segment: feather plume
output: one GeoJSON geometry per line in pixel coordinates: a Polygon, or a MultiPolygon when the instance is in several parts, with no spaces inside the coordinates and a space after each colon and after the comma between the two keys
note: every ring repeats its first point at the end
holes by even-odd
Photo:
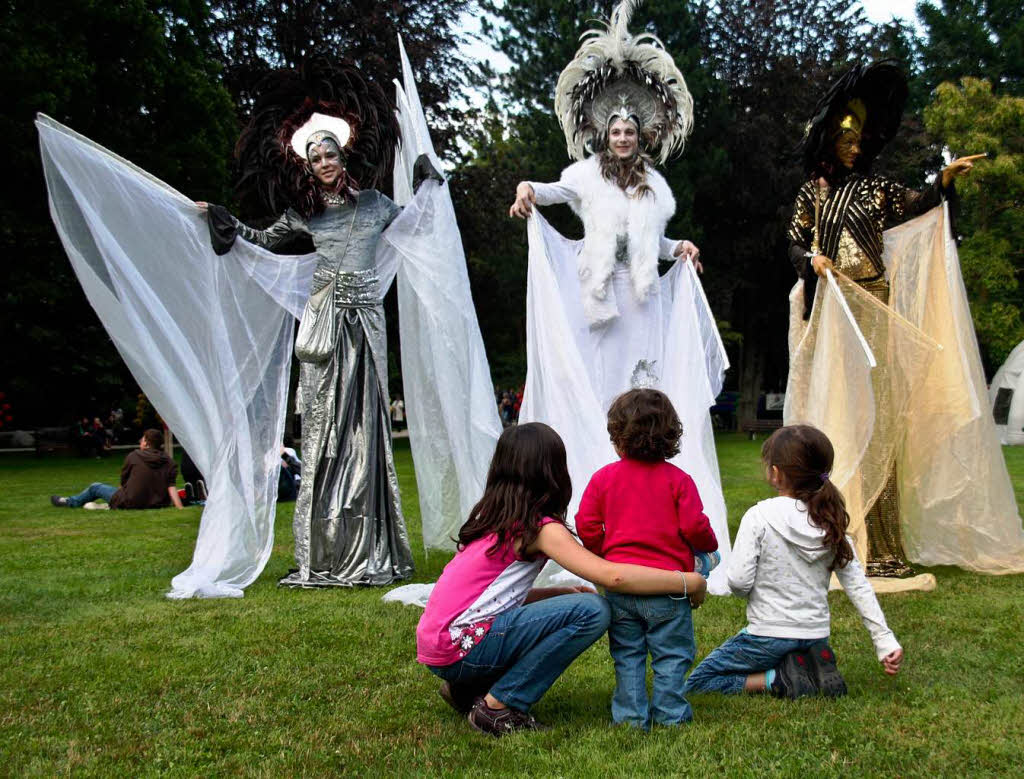
{"type": "Polygon", "coordinates": [[[307,217],[322,212],[325,206],[320,188],[308,165],[291,147],[291,135],[316,112],[343,118],[352,127],[352,137],[344,150],[346,183],[355,186],[378,187],[390,174],[400,133],[392,104],[380,86],[369,80],[349,61],[334,62],[325,58],[311,58],[295,70],[285,69],[272,72],[258,84],[253,114],[236,147],[241,176],[238,188],[244,202],[249,208],[276,215],[290,207],[307,217]]]}

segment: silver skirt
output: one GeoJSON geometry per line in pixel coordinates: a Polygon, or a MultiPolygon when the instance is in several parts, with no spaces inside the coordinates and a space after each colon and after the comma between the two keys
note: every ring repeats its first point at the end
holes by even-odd
{"type": "Polygon", "coordinates": [[[412,555],[401,506],[391,439],[387,385],[386,320],[376,292],[376,277],[371,278],[343,273],[339,278],[339,295],[335,297],[337,342],[332,358],[320,364],[301,364],[302,393],[308,402],[303,411],[302,449],[303,474],[293,522],[297,570],[280,581],[282,585],[302,587],[384,585],[410,577],[413,571],[412,555]]]}

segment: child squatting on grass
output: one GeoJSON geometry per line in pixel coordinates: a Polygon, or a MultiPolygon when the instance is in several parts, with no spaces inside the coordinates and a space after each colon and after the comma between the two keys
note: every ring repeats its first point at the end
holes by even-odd
{"type": "Polygon", "coordinates": [[[417,659],[443,680],[439,694],[477,730],[497,736],[540,727],[529,711],[568,666],[609,628],[610,610],[607,602],[589,587],[532,589],[533,582],[549,558],[578,576],[614,591],[638,594],[690,594],[695,606],[703,599],[707,584],[699,574],[608,562],[592,554],[576,541],[564,524],[572,489],[562,440],[552,428],[537,422],[507,428],[498,439],[483,495],[458,533],[458,551],[439,577],[417,627],[417,659]]]}
{"type": "MultiPolygon", "coordinates": [[[[577,531],[586,548],[611,562],[639,564],[667,570],[694,571],[696,553],[716,553],[718,544],[692,477],[666,460],[678,454],[683,427],[667,395],[652,389],[634,389],[617,397],[608,411],[608,430],[619,460],[596,471],[585,489],[576,518],[577,531]]],[[[682,690],[696,653],[691,607],[687,598],[674,595],[641,595],[607,592],[612,618],[608,633],[616,680],[611,706],[613,722],[649,729],[652,721],[662,725],[676,725],[690,721],[694,716],[682,690]],[[653,675],[653,694],[649,702],[645,678],[649,653],[653,675]]],[[[710,573],[710,566],[705,562],[704,573],[710,573]]]]}
{"type": "Polygon", "coordinates": [[[792,699],[817,694],[834,697],[846,694],[846,686],[838,670],[834,653],[829,645],[830,615],[827,597],[830,576],[834,572],[863,620],[885,672],[894,676],[899,670],[904,654],[884,616],[846,533],[849,521],[844,498],[829,479],[834,455],[832,444],[822,432],[806,424],[780,428],[766,440],[761,452],[767,479],[780,495],[758,503],[743,516],[728,566],[728,584],[734,594],[747,598],[747,626],[712,652],[694,670],[687,682],[685,692],[765,692],[792,699]]]}

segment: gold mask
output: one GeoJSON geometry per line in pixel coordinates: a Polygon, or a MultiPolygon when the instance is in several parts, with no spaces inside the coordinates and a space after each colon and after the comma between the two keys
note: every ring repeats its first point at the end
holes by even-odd
{"type": "Polygon", "coordinates": [[[834,119],[832,136],[837,137],[846,133],[854,133],[858,139],[861,135],[867,118],[867,112],[865,104],[859,99],[855,98],[848,103],[845,110],[834,119]]]}

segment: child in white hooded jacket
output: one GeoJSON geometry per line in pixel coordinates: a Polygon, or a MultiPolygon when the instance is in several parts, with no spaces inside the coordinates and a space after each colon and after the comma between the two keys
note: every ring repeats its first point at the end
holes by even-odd
{"type": "Polygon", "coordinates": [[[897,674],[904,653],[889,627],[846,533],[849,518],[842,495],[829,480],[834,451],[826,435],[808,425],[782,427],[765,442],[762,452],[767,477],[780,495],[754,505],[742,519],[728,567],[728,582],[733,594],[748,598],[746,627],[709,654],[690,675],[683,692],[719,692],[729,694],[766,691],[778,697],[794,698],[819,694],[836,697],[847,691],[829,644],[830,616],[827,595],[831,575],[834,571],[870,634],[879,660],[887,674],[897,674]]]}

